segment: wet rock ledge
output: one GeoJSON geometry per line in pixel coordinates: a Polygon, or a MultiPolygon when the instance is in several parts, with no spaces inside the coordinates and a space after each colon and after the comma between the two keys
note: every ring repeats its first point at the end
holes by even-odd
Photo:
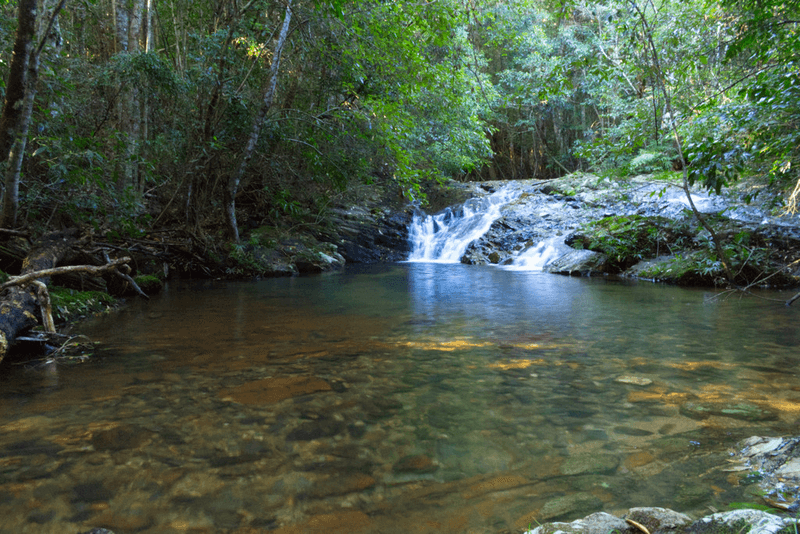
{"type": "Polygon", "coordinates": [[[710,515],[695,521],[685,514],[663,508],[652,507],[632,508],[620,517],[603,512],[597,512],[577,521],[547,523],[527,531],[526,534],[748,534],[797,534],[800,528],[797,524],[800,507],[800,437],[769,437],[753,436],[739,443],[731,452],[731,465],[728,470],[744,484],[753,483],[751,492],[754,501],[759,500],[776,513],[753,509],[739,509],[710,515]]]}
{"type": "Polygon", "coordinates": [[[631,508],[622,518],[603,512],[599,512],[570,523],[547,523],[527,532],[526,534],[665,534],[779,534],[794,534],[796,519],[774,515],[760,510],[745,509],[713,514],[698,520],[694,521],[687,515],[663,508],[631,508]]]}

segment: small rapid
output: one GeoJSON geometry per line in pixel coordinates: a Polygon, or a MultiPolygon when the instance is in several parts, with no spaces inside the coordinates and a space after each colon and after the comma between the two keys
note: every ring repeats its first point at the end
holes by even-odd
{"type": "Polygon", "coordinates": [[[573,249],[564,243],[564,237],[560,235],[547,238],[523,250],[508,264],[503,267],[509,270],[541,271],[551,262],[563,256],[573,249]]]}
{"type": "Polygon", "coordinates": [[[484,235],[495,221],[501,217],[501,209],[507,204],[520,196],[521,190],[510,187],[505,187],[487,196],[469,199],[459,209],[449,208],[435,215],[428,215],[420,211],[414,216],[409,232],[412,250],[408,259],[409,262],[443,263],[459,263],[469,244],[484,235]]]}
{"type": "MultiPolygon", "coordinates": [[[[522,191],[518,188],[507,186],[487,196],[469,199],[461,207],[451,207],[433,215],[428,215],[419,210],[415,215],[408,233],[412,251],[407,261],[411,263],[441,263],[445,264],[460,263],[470,244],[487,234],[493,223],[503,216],[503,208],[520,197],[522,191]]],[[[521,249],[503,263],[502,267],[509,270],[532,271],[542,271],[547,264],[562,256],[571,250],[564,242],[563,236],[551,236],[543,239],[521,249]]]]}

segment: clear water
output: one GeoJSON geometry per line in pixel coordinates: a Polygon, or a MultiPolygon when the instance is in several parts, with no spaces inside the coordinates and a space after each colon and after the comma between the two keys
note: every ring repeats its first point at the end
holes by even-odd
{"type": "Polygon", "coordinates": [[[414,263],[347,270],[333,275],[242,283],[206,282],[171,284],[163,295],[85,324],[81,329],[108,349],[84,365],[33,367],[4,366],[0,384],[0,533],[84,532],[97,526],[123,533],[214,532],[517,533],[538,521],[578,518],[600,509],[615,513],[632,506],[663,506],[699,515],[735,501],[755,500],[727,469],[728,451],[738,440],[756,434],[783,435],[795,431],[800,413],[799,334],[795,309],[755,298],[725,298],[716,292],[459,265],[414,263]],[[723,411],[730,406],[744,406],[751,418],[723,411]]]}

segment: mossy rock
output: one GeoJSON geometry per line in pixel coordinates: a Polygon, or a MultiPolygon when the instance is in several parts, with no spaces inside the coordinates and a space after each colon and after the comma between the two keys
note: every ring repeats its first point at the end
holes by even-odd
{"type": "Polygon", "coordinates": [[[153,295],[158,293],[163,289],[164,283],[158,276],[152,275],[139,275],[132,278],[143,292],[148,295],[153,295]]]}
{"type": "Polygon", "coordinates": [[[64,322],[106,311],[116,303],[116,299],[107,293],[99,291],[81,291],[55,286],[51,286],[49,290],[52,305],[54,320],[58,322],[64,322]]]}

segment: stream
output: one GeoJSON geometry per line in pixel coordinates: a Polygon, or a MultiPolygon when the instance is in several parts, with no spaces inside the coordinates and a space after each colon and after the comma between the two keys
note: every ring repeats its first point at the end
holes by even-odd
{"type": "Polygon", "coordinates": [[[421,532],[517,533],[538,521],[579,518],[595,510],[620,511],[632,506],[664,506],[698,515],[752,497],[725,468],[729,450],[738,440],[756,434],[785,434],[796,430],[800,403],[797,376],[799,335],[791,308],[754,298],[727,297],[717,292],[593,278],[570,278],[530,271],[425,262],[347,268],[339,274],[247,282],[171,282],[162,295],[85,323],[80,330],[105,345],[101,353],[82,365],[5,366],[0,381],[0,533],[84,532],[102,526],[120,534],[131,532],[421,532]]]}
{"type": "Polygon", "coordinates": [[[731,448],[748,436],[795,433],[800,409],[798,374],[800,335],[793,310],[782,305],[785,294],[761,293],[780,302],[710,291],[607,278],[563,277],[541,272],[564,244],[557,234],[519,248],[503,266],[466,266],[458,262],[471,242],[485,233],[520,191],[501,190],[435,216],[417,215],[410,230],[413,251],[407,263],[353,266],[335,274],[245,282],[195,281],[170,282],[162,294],[148,302],[139,301],[79,326],[103,348],[84,364],[5,365],[0,370],[0,533],[82,533],[98,527],[125,533],[424,533],[517,534],[540,522],[575,519],[599,510],[620,514],[634,506],[666,507],[700,516],[738,502],[757,502],[755,481],[727,471],[731,448]]]}

